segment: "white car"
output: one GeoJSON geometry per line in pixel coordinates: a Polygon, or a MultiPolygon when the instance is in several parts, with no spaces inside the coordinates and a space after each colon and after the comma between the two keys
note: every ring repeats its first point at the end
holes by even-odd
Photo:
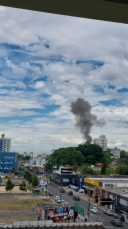
{"type": "Polygon", "coordinates": [[[59,198],[60,200],[60,196],[55,196],[55,200],[56,202],[59,198]]]}
{"type": "Polygon", "coordinates": [[[80,194],[81,193],[84,193],[84,189],[79,189],[80,194]]]}
{"type": "Polygon", "coordinates": [[[90,209],[91,212],[97,214],[97,207],[94,207],[90,209]]]}
{"type": "Polygon", "coordinates": [[[62,206],[69,206],[70,205],[69,202],[64,202],[66,201],[62,202],[62,206]]]}
{"type": "Polygon", "coordinates": [[[58,203],[62,203],[66,201],[64,200],[60,199],[62,200],[58,199],[57,200],[58,203]]]}

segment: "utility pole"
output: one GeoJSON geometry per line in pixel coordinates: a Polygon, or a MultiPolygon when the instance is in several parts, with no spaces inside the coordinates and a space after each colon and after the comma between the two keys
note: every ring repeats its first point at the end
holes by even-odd
{"type": "Polygon", "coordinates": [[[88,202],[88,219],[90,223],[90,187],[88,190],[89,197],[88,202]]]}
{"type": "Polygon", "coordinates": [[[61,204],[62,192],[62,176],[61,179],[61,183],[60,196],[60,202],[61,204]]]}

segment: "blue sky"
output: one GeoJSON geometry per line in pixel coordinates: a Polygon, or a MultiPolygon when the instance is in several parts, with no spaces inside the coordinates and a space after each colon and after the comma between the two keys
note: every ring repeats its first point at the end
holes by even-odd
{"type": "Polygon", "coordinates": [[[80,97],[88,101],[92,106],[92,112],[97,115],[99,119],[104,118],[106,122],[105,126],[101,128],[93,126],[91,134],[94,139],[103,134],[107,135],[108,142],[108,147],[116,146],[127,150],[128,142],[127,138],[128,130],[128,102],[127,98],[128,94],[128,52],[127,37],[128,25],[63,16],[10,8],[0,7],[0,19],[2,22],[0,26],[0,134],[5,133],[5,136],[12,139],[12,150],[20,153],[27,152],[34,152],[37,154],[45,151],[48,155],[52,149],[56,149],[60,147],[75,146],[85,141],[79,130],[75,128],[75,118],[70,111],[70,103],[80,97]]]}

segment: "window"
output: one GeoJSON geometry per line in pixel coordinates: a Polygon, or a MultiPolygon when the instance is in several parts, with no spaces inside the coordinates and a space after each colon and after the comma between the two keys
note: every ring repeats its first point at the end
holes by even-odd
{"type": "Polygon", "coordinates": [[[123,199],[120,198],[119,201],[119,203],[125,206],[128,206],[127,200],[123,199]]]}

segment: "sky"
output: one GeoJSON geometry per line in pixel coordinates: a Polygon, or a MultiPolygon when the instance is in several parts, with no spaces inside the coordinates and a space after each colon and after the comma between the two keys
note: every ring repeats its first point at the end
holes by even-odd
{"type": "Polygon", "coordinates": [[[117,147],[128,150],[128,83],[128,25],[87,19],[64,16],[32,11],[2,7],[0,7],[0,47],[0,134],[4,133],[6,137],[12,139],[11,151],[15,151],[20,153],[27,152],[33,152],[38,155],[44,151],[49,155],[53,149],[63,147],[76,146],[85,142],[81,133],[75,126],[75,118],[70,109],[70,104],[80,97],[89,102],[92,107],[92,111],[99,119],[104,118],[106,123],[105,127],[99,128],[94,126],[91,132],[92,138],[97,138],[100,134],[105,134],[108,140],[108,147],[117,147]]]}

